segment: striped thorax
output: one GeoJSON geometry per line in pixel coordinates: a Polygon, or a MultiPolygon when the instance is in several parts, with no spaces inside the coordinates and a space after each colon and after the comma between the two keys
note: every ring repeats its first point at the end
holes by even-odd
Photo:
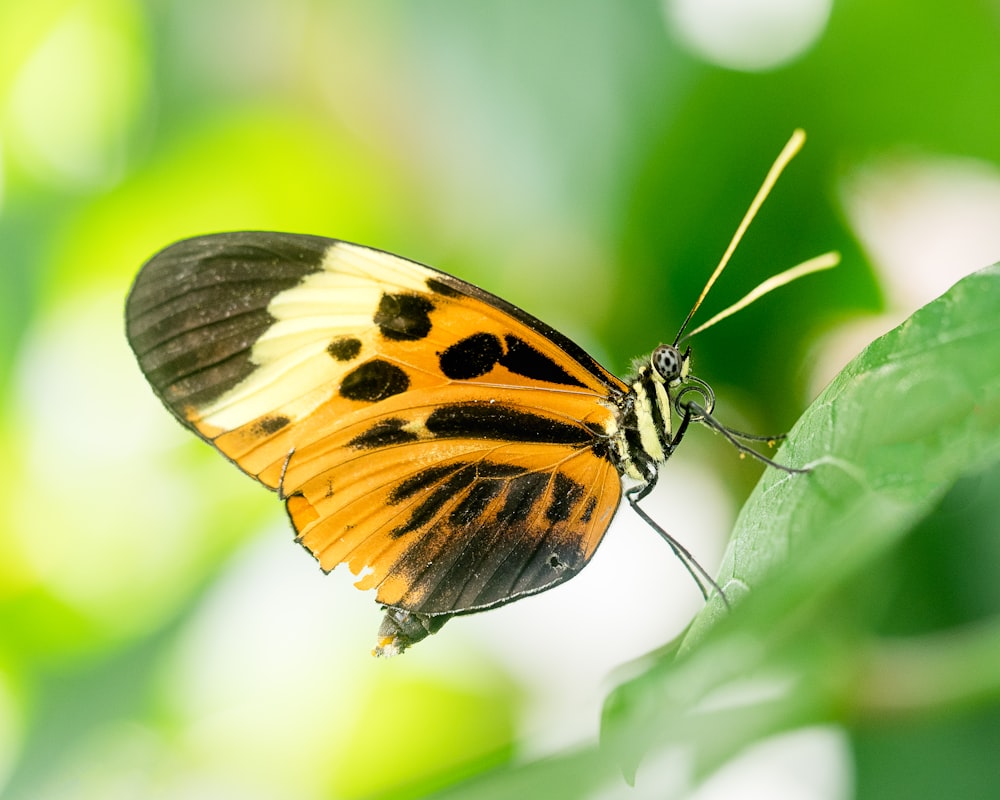
{"type": "Polygon", "coordinates": [[[621,472],[634,480],[648,481],[658,465],[664,463],[671,455],[675,446],[672,414],[684,415],[683,409],[678,406],[678,398],[691,389],[708,396],[705,386],[690,375],[690,349],[683,353],[674,345],[660,345],[637,368],[633,377],[627,380],[631,391],[622,399],[614,445],[621,472]]]}

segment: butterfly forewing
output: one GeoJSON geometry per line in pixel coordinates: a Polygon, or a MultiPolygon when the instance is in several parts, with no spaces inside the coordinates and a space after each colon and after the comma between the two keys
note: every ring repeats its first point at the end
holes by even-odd
{"type": "Polygon", "coordinates": [[[604,533],[621,497],[620,479],[608,443],[616,428],[616,406],[628,388],[567,339],[521,310],[457,278],[380,251],[318,237],[265,233],[240,233],[201,237],[173,245],[146,263],[127,301],[127,333],[145,374],[171,411],[248,473],[284,495],[300,540],[327,570],[347,562],[363,588],[378,587],[379,602],[426,614],[458,613],[500,604],[568,579],[586,564],[604,533]]]}

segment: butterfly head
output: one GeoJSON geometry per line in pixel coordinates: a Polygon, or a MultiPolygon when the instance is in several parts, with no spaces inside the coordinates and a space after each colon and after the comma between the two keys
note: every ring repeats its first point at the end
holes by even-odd
{"type": "MultiPolygon", "coordinates": [[[[692,421],[700,421],[705,414],[710,414],[714,409],[715,397],[711,387],[703,381],[690,373],[690,346],[683,350],[674,345],[661,344],[654,349],[650,357],[650,374],[655,382],[665,387],[665,395],[667,402],[680,417],[690,416],[692,421]]],[[[656,393],[662,404],[663,396],[658,389],[656,393]]]]}

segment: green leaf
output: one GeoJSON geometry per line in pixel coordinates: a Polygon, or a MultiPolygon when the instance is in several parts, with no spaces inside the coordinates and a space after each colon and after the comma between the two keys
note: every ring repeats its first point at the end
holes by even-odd
{"type": "MultiPolygon", "coordinates": [[[[691,624],[677,655],[654,655],[639,675],[616,689],[607,702],[602,736],[630,778],[648,749],[682,743],[693,751],[695,777],[706,774],[756,738],[801,725],[862,717],[870,707],[884,713],[892,682],[878,683],[887,663],[899,668],[852,618],[848,582],[883,555],[936,506],[945,492],[962,476],[979,472],[1000,459],[1000,266],[995,265],[970,276],[864,350],[820,395],[792,430],[777,460],[788,465],[813,467],[806,476],[768,469],[740,514],[719,578],[735,608],[728,615],[716,599],[691,624]],[[874,685],[880,685],[883,695],[864,694],[874,685]],[[743,697],[738,703],[721,701],[723,695],[743,697]]],[[[973,633],[952,663],[934,665],[935,677],[950,676],[957,683],[947,697],[1000,697],[1000,677],[983,680],[981,670],[969,669],[969,658],[995,663],[1000,649],[1000,625],[988,625],[973,633]]],[[[910,663],[918,672],[926,653],[942,651],[938,642],[921,643],[913,642],[910,663]]],[[[903,704],[919,714],[920,697],[911,691],[903,704]]]]}

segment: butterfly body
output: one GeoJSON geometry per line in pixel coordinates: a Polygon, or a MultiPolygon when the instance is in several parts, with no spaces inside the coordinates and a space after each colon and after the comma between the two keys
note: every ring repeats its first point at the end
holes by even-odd
{"type": "Polygon", "coordinates": [[[458,278],[378,250],[320,237],[259,231],[197,237],[176,243],[157,254],[140,271],[126,303],[129,342],[156,393],[179,420],[284,499],[298,539],[327,571],[344,562],[387,610],[378,650],[391,655],[438,629],[451,616],[497,606],[550,588],[574,576],[591,559],[621,500],[623,477],[638,483],[644,496],[693,415],[676,404],[680,392],[691,389],[688,354],[662,344],[628,382],[616,378],[570,340],[520,309],[458,278]],[[684,416],[674,431],[671,414],[684,416]]]}

